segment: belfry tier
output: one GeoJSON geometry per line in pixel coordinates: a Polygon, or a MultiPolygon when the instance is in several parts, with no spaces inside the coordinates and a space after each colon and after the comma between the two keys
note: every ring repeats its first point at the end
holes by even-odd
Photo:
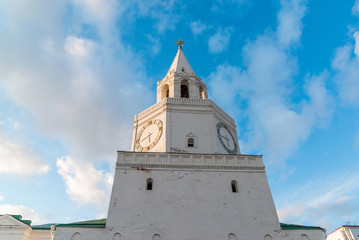
{"type": "Polygon", "coordinates": [[[196,75],[186,58],[182,50],[182,48],[178,48],[178,51],[165,77],[161,81],[157,82],[157,103],[167,97],[176,98],[206,99],[208,98],[207,93],[207,88],[200,78],[196,76],[196,75]]]}
{"type": "Polygon", "coordinates": [[[177,53],[166,75],[161,81],[157,82],[157,103],[135,116],[132,144],[132,150],[138,152],[174,152],[216,154],[240,154],[235,123],[233,119],[208,98],[206,85],[202,81],[195,73],[186,58],[184,54],[181,46],[179,46],[177,53]]]}

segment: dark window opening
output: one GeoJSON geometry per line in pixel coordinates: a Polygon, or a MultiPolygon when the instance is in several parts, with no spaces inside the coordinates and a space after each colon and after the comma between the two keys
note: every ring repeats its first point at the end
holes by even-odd
{"type": "Polygon", "coordinates": [[[147,188],[145,189],[149,190],[152,190],[153,184],[153,180],[150,178],[148,178],[147,181],[147,188]]]}
{"type": "Polygon", "coordinates": [[[238,192],[237,183],[234,179],[231,183],[232,192],[238,192]]]}
{"type": "Polygon", "coordinates": [[[181,98],[189,98],[189,95],[188,86],[184,85],[181,85],[181,98]]]}
{"type": "Polygon", "coordinates": [[[194,147],[194,139],[192,138],[188,138],[188,147],[194,147]]]}
{"type": "Polygon", "coordinates": [[[161,100],[167,97],[169,97],[169,88],[167,84],[163,86],[161,90],[161,100]]]}
{"type": "Polygon", "coordinates": [[[186,71],[185,70],[183,66],[182,68],[182,72],[186,71]]]}

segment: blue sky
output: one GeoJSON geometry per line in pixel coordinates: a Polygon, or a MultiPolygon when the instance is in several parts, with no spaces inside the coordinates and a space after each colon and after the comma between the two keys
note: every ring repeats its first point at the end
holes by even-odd
{"type": "Polygon", "coordinates": [[[84,0],[48,1],[4,0],[0,4],[0,211],[21,214],[37,223],[52,222],[69,222],[106,216],[117,150],[130,150],[133,116],[155,103],[156,82],[164,77],[177,51],[174,41],[180,38],[185,41],[184,52],[194,71],[207,84],[209,97],[236,120],[242,154],[263,154],[269,182],[281,222],[323,226],[329,231],[349,222],[359,224],[359,163],[359,1],[310,0],[266,1],[239,0],[195,1],[84,0]]]}

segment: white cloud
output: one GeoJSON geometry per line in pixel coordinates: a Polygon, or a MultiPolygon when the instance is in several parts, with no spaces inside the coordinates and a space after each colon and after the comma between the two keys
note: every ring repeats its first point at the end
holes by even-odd
{"type": "Polygon", "coordinates": [[[352,10],[353,14],[358,15],[359,15],[359,0],[356,0],[352,8],[352,10]]]}
{"type": "Polygon", "coordinates": [[[1,204],[0,207],[0,214],[20,215],[21,215],[23,220],[31,220],[32,222],[32,224],[39,224],[40,222],[40,220],[38,214],[32,209],[28,207],[21,205],[1,204]]]}
{"type": "Polygon", "coordinates": [[[278,210],[278,214],[281,222],[305,224],[313,224],[326,227],[332,229],[347,221],[358,221],[357,212],[359,205],[357,201],[359,195],[357,182],[359,181],[359,176],[348,174],[332,174],[334,175],[324,177],[303,183],[297,186],[293,186],[289,192],[285,192],[282,197],[279,197],[277,206],[278,210]]]}
{"type": "MultiPolygon", "coordinates": [[[[268,31],[252,42],[247,43],[243,49],[243,54],[245,69],[227,65],[218,66],[215,72],[211,73],[208,79],[211,96],[218,96],[218,104],[223,107],[230,106],[226,111],[232,112],[234,117],[248,117],[249,122],[246,127],[247,131],[242,139],[248,139],[242,148],[249,152],[264,153],[267,161],[271,164],[281,162],[291,155],[298,147],[300,143],[306,139],[315,126],[324,126],[330,118],[332,111],[330,104],[331,98],[324,84],[329,75],[325,72],[317,76],[307,76],[303,85],[303,91],[308,95],[308,100],[297,104],[290,101],[293,87],[293,78],[297,71],[296,59],[288,52],[287,48],[295,44],[301,34],[301,28],[295,28],[296,32],[282,38],[278,38],[282,33],[272,33],[268,31]],[[283,40],[287,45],[283,49],[283,40]],[[238,104],[238,99],[242,100],[242,104],[238,104]],[[245,108],[241,108],[244,104],[245,108]]],[[[295,0],[285,4],[278,14],[280,15],[290,6],[295,9],[290,10],[294,16],[296,11],[302,17],[303,3],[295,0]]],[[[285,21],[286,17],[281,16],[279,26],[281,21],[285,21]]],[[[301,23],[291,22],[296,26],[301,26],[301,23]]],[[[293,21],[300,21],[301,19],[297,17],[293,21]]]]}
{"type": "Polygon", "coordinates": [[[349,45],[344,46],[337,49],[335,57],[332,62],[332,67],[335,72],[334,79],[338,87],[339,96],[343,104],[355,106],[359,105],[359,50],[359,32],[355,32],[353,36],[355,41],[355,46],[349,45]]]}
{"type": "Polygon", "coordinates": [[[248,116],[250,121],[246,135],[248,135],[248,140],[243,148],[247,151],[256,151],[265,152],[266,160],[271,163],[279,162],[287,158],[293,151],[297,149],[299,143],[308,137],[313,127],[318,126],[324,126],[330,118],[332,111],[330,104],[332,100],[325,87],[326,73],[320,75],[307,78],[304,88],[310,101],[302,102],[297,106],[287,101],[290,92],[291,72],[290,60],[279,52],[275,53],[262,52],[263,47],[269,51],[270,46],[253,46],[253,48],[248,54],[254,58],[248,66],[248,72],[232,66],[226,65],[220,66],[208,78],[210,88],[212,96],[220,96],[217,102],[221,106],[231,106],[231,109],[226,109],[235,116],[240,112],[245,116],[248,116]],[[240,107],[240,104],[236,104],[237,98],[241,98],[246,104],[247,110],[232,107],[234,106],[240,107]],[[264,61],[268,53],[274,58],[272,60],[264,61]],[[258,50],[257,53],[252,52],[258,50]]]}
{"type": "Polygon", "coordinates": [[[109,198],[109,195],[113,180],[113,176],[109,173],[105,173],[101,171],[95,169],[92,164],[84,162],[79,161],[75,161],[71,156],[64,156],[56,160],[57,162],[58,172],[65,182],[66,186],[66,191],[69,196],[73,200],[77,202],[81,205],[90,204],[96,204],[100,205],[109,198]]]}
{"type": "Polygon", "coordinates": [[[43,160],[37,155],[33,151],[29,146],[27,146],[19,140],[15,141],[7,138],[0,133],[0,174],[11,174],[21,176],[25,176],[33,174],[43,174],[49,172],[49,165],[45,164],[43,160]]]}
{"type": "Polygon", "coordinates": [[[149,45],[148,48],[153,56],[157,55],[160,51],[161,50],[161,46],[160,39],[157,37],[153,37],[152,35],[148,34],[147,33],[146,37],[149,41],[149,45]]]}
{"type": "Polygon", "coordinates": [[[3,201],[4,199],[4,197],[0,195],[0,201],[3,201]]]}
{"type": "Polygon", "coordinates": [[[178,1],[172,0],[154,0],[150,1],[132,0],[128,0],[121,3],[126,6],[126,14],[131,20],[135,18],[142,17],[150,17],[155,20],[153,27],[156,29],[157,33],[162,34],[168,30],[174,30],[176,25],[180,19],[180,15],[179,10],[175,8],[178,1]]]}
{"type": "Polygon", "coordinates": [[[99,158],[114,161],[116,150],[121,149],[130,149],[130,141],[132,130],[132,117],[139,111],[148,107],[153,99],[153,91],[147,87],[152,83],[147,77],[141,59],[134,55],[129,47],[123,44],[116,29],[116,19],[121,18],[121,10],[115,1],[107,1],[108,4],[100,4],[101,1],[80,1],[75,1],[70,7],[75,9],[79,14],[75,16],[70,29],[64,30],[63,22],[65,17],[69,17],[67,11],[69,6],[64,2],[51,3],[43,0],[43,5],[35,6],[30,5],[25,1],[18,1],[17,5],[7,2],[1,2],[0,6],[7,15],[3,17],[10,23],[9,28],[0,28],[0,52],[0,88],[6,92],[8,100],[27,112],[28,120],[36,127],[35,134],[56,139],[65,144],[69,151],[82,158],[86,158],[91,161],[99,158]],[[95,29],[102,29],[96,33],[95,40],[90,37],[82,37],[81,27],[86,24],[95,29]],[[97,20],[97,9],[102,16],[97,20]],[[30,28],[25,31],[24,26],[30,28]],[[140,97],[141,101],[135,100],[140,97]]]}
{"type": "Polygon", "coordinates": [[[227,48],[229,44],[232,30],[231,28],[224,28],[226,29],[219,28],[215,34],[209,38],[208,44],[209,50],[209,52],[214,53],[219,53],[227,49],[227,48]]]}
{"type": "Polygon", "coordinates": [[[82,18],[83,17],[88,21],[100,23],[104,24],[103,26],[108,24],[115,19],[116,15],[117,14],[122,13],[120,6],[115,0],[72,0],[68,1],[71,2],[81,9],[79,9],[83,14],[82,18]]]}
{"type": "Polygon", "coordinates": [[[307,1],[305,0],[293,0],[291,1],[281,0],[281,9],[277,16],[278,20],[277,32],[278,38],[279,43],[283,44],[286,46],[296,43],[300,40],[302,30],[303,26],[301,19],[302,19],[305,13],[306,7],[305,5],[307,1]]]}
{"type": "Polygon", "coordinates": [[[195,36],[200,35],[207,29],[209,28],[209,27],[202,23],[201,22],[200,20],[196,21],[190,23],[190,27],[192,32],[195,36]]]}
{"type": "Polygon", "coordinates": [[[65,44],[64,49],[70,54],[74,56],[79,56],[79,57],[83,56],[83,57],[87,56],[89,51],[91,51],[91,41],[86,39],[80,38],[75,37],[77,36],[68,36],[65,40],[65,44]]]}
{"type": "Polygon", "coordinates": [[[355,31],[357,32],[354,32],[353,36],[355,40],[354,52],[358,58],[359,56],[359,31],[355,31]]]}

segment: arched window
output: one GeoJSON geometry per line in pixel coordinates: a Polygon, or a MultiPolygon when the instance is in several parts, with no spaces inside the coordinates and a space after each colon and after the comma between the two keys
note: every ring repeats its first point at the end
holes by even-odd
{"type": "Polygon", "coordinates": [[[200,99],[205,99],[205,96],[204,91],[202,87],[203,86],[199,86],[199,93],[200,99]]]}
{"type": "Polygon", "coordinates": [[[187,80],[182,80],[181,83],[181,98],[189,98],[189,97],[188,81],[187,80]]]}
{"type": "Polygon", "coordinates": [[[112,240],[120,240],[121,238],[121,234],[117,232],[117,233],[114,234],[112,238],[112,240]]]}
{"type": "Polygon", "coordinates": [[[195,143],[194,138],[188,138],[188,147],[194,147],[195,143]]]}
{"type": "Polygon", "coordinates": [[[309,238],[306,234],[302,234],[301,236],[301,240],[309,240],[309,238]]]}
{"type": "Polygon", "coordinates": [[[162,87],[161,92],[161,100],[167,97],[169,97],[169,86],[166,84],[162,87]]]}
{"type": "Polygon", "coordinates": [[[232,192],[238,192],[238,190],[237,181],[233,180],[231,182],[231,186],[232,192]]]}
{"type": "Polygon", "coordinates": [[[235,234],[231,233],[228,235],[228,240],[237,240],[237,238],[235,234]]]}
{"type": "Polygon", "coordinates": [[[264,240],[272,240],[272,239],[271,235],[267,234],[264,236],[264,240]]]}
{"type": "Polygon", "coordinates": [[[161,238],[159,234],[154,234],[152,238],[152,240],[160,240],[161,238]]]}
{"type": "Polygon", "coordinates": [[[80,240],[81,238],[81,234],[78,232],[77,232],[73,234],[71,238],[71,240],[80,240]]]}
{"type": "Polygon", "coordinates": [[[147,186],[146,189],[148,190],[152,190],[153,186],[153,179],[152,178],[148,178],[146,182],[147,186]]]}

